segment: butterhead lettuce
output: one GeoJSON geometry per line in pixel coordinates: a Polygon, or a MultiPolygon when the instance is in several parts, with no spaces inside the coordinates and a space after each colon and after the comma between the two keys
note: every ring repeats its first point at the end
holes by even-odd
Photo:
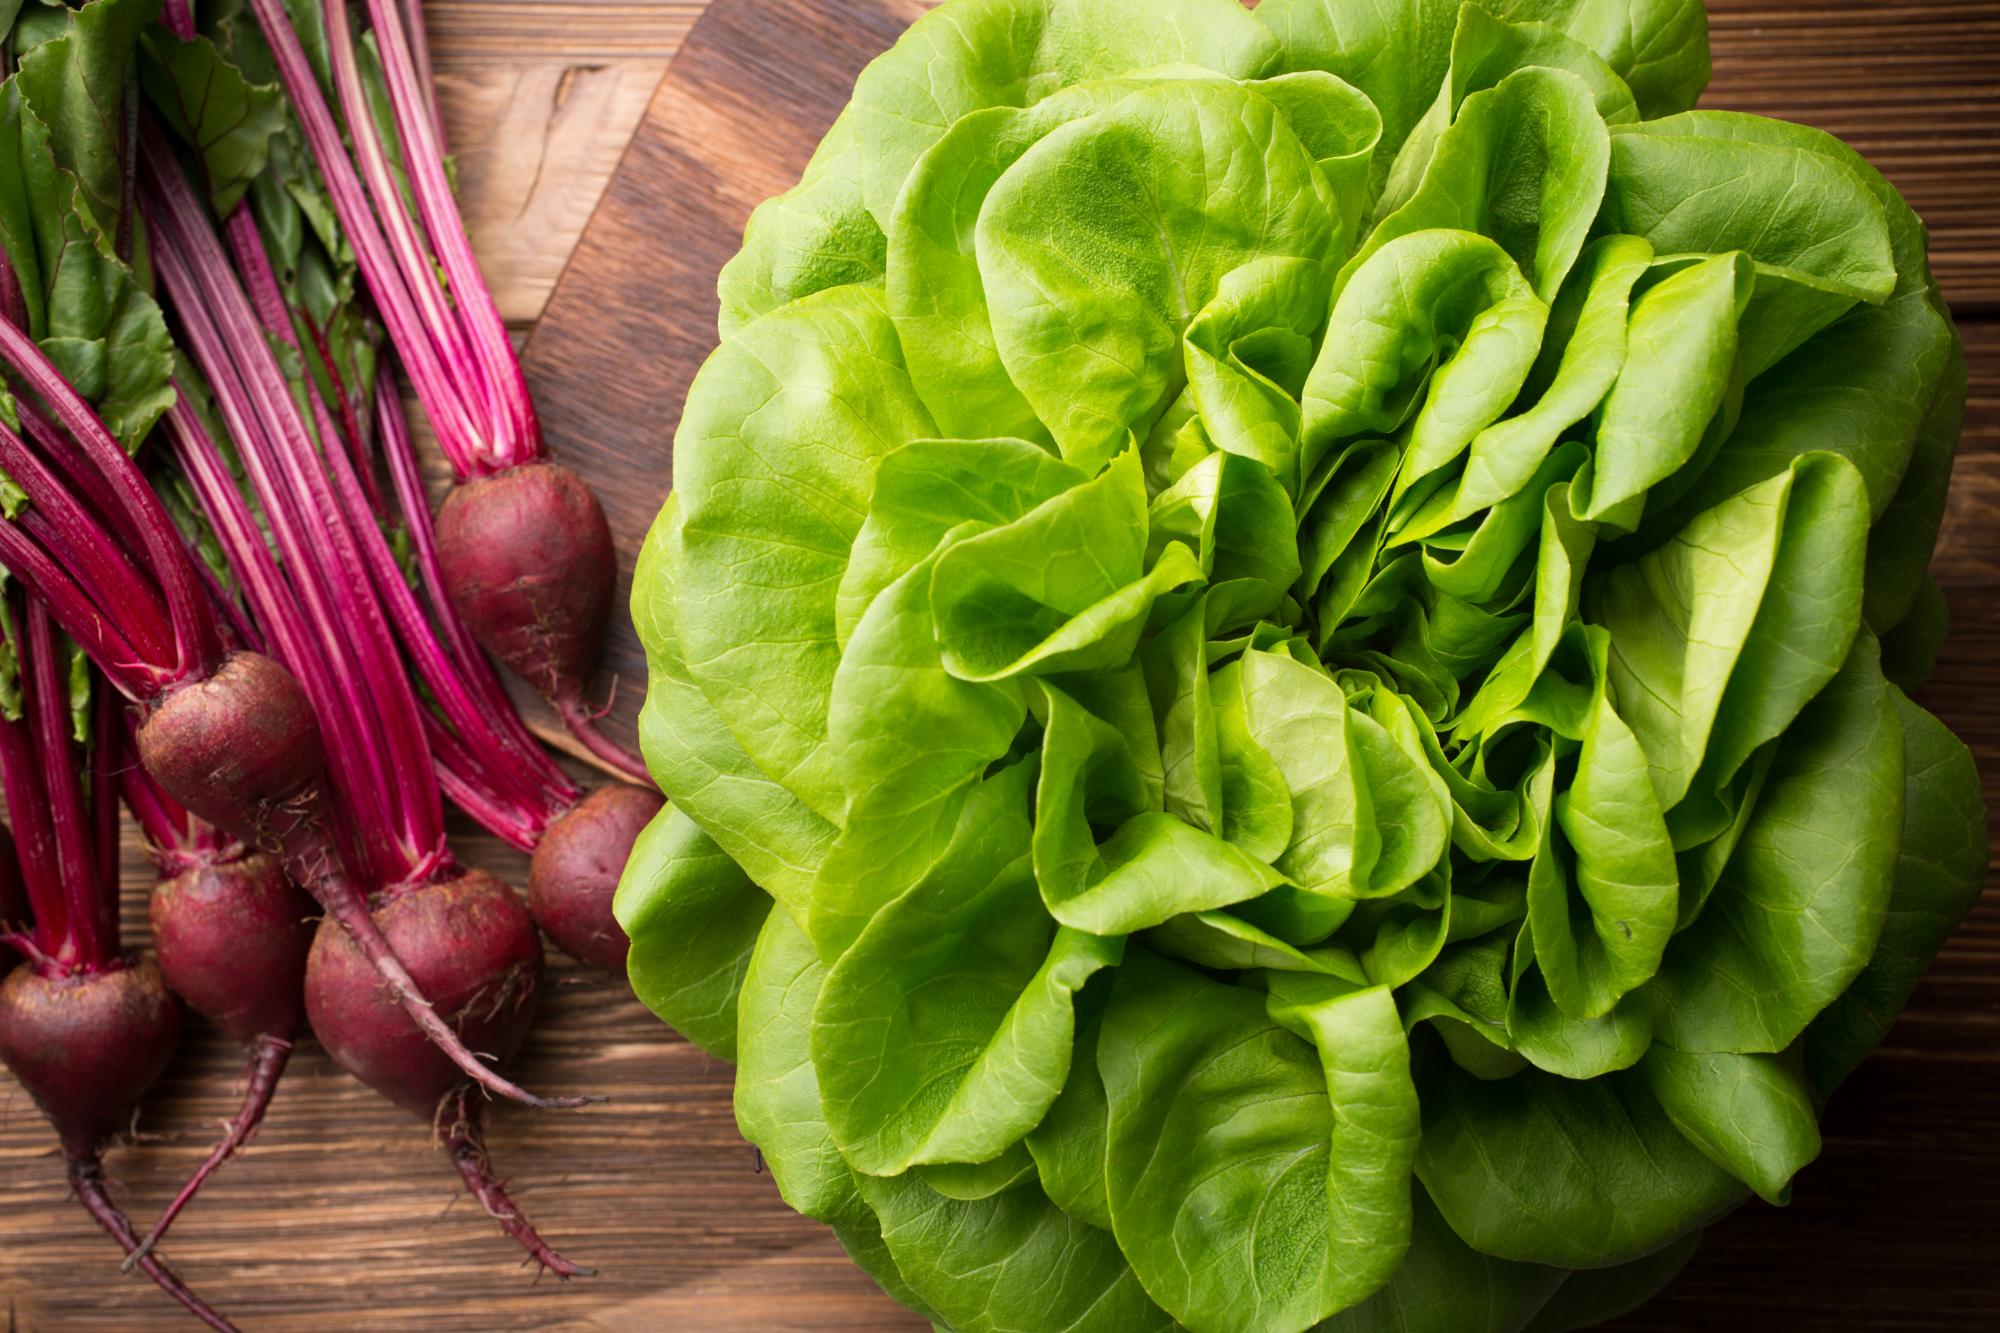
{"type": "Polygon", "coordinates": [[[673,455],[675,489],[643,551],[633,606],[652,668],[642,742],[671,803],[620,888],[635,987],[666,1021],[737,1065],[736,1113],[790,1205],[826,1223],[888,1292],[951,1330],[1501,1330],[1573,1328],[1635,1304],[1673,1274],[1708,1222],[1753,1194],[1779,1204],[1819,1147],[1817,1109],[1877,1040],[1982,881],[1986,830],[1969,752],[1908,696],[1936,650],[1943,604],[1926,577],[1964,396],[1964,364],[1911,211],[1866,161],[1817,130],[1693,106],[1708,73],[1704,15],[1695,0],[1263,0],[947,0],[869,68],[796,189],[758,208],[721,283],[721,342],[692,387],[673,455]]]}

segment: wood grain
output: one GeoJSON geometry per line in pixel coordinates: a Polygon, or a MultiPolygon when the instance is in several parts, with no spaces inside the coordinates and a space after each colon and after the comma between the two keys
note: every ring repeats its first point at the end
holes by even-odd
{"type": "MultiPolygon", "coordinates": [[[[166,1248],[182,1272],[251,1330],[689,1330],[921,1330],[850,1265],[824,1231],[786,1211],[733,1128],[728,1072],[654,1022],[616,984],[556,963],[543,1015],[518,1070],[530,1086],[610,1092],[610,1104],[559,1117],[499,1108],[494,1157],[553,1240],[604,1275],[563,1287],[514,1271],[515,1251],[460,1193],[426,1129],[357,1086],[307,1045],[249,1156],[224,1171],[166,1248]]],[[[705,0],[430,0],[438,79],[471,227],[502,308],[523,327],[548,307],[527,353],[544,418],[564,455],[599,482],[628,562],[666,487],[666,454],[687,381],[713,342],[714,280],[752,204],[789,184],[862,65],[922,7],[921,0],[722,0],[688,33],[705,0]],[[649,88],[685,35],[688,44],[655,95],[649,88]]],[[[1757,1206],[1724,1221],[1670,1293],[1618,1327],[1633,1330],[1982,1329],[2000,1326],[2000,1140],[2000,890],[1993,887],[1941,957],[1889,1040],[1827,1112],[1826,1150],[1783,1213],[1757,1206]]],[[[1957,628],[1926,701],[1975,744],[1991,802],[2000,802],[2000,709],[1991,665],[2000,658],[2000,327],[1979,318],[2000,310],[2000,0],[1901,4],[1718,0],[1712,6],[1717,71],[1711,103],[1801,119],[1844,134],[1886,168],[1933,226],[1936,268],[1963,317],[1972,372],[1971,406],[1937,572],[1952,600],[1957,628]]],[[[17,1089],[0,1075],[0,1292],[12,1329],[109,1333],[188,1326],[143,1279],[117,1277],[108,1245],[66,1198],[45,1125],[17,1089]]],[[[158,1211],[232,1109],[239,1056],[216,1034],[200,1032],[145,1112],[139,1142],[111,1154],[122,1201],[139,1218],[158,1211]]],[[[520,881],[521,861],[458,825],[465,859],[520,881]]],[[[126,867],[129,934],[139,943],[148,870],[134,855],[126,867]]],[[[627,631],[607,667],[636,685],[643,666],[627,631]]],[[[637,692],[626,688],[613,726],[628,727],[637,692]]]]}
{"type": "Polygon", "coordinates": [[[674,53],[704,8],[707,0],[434,0],[425,6],[449,145],[455,157],[467,226],[502,315],[524,333],[543,308],[674,53]]]}

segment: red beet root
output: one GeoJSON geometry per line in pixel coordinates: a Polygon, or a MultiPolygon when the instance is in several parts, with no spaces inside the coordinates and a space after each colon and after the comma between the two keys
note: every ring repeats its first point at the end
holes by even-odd
{"type": "MultiPolygon", "coordinates": [[[[403,891],[375,909],[375,921],[438,1012],[468,1046],[502,1062],[514,1055],[532,1022],[543,968],[543,952],[531,920],[511,890],[491,875],[472,870],[448,882],[403,891]]],[[[306,1007],[316,1036],[341,1067],[399,1104],[428,1117],[461,1074],[410,1021],[402,1009],[382,994],[374,969],[345,933],[322,925],[314,941],[307,970],[306,1007]]]]}
{"type": "Polygon", "coordinates": [[[314,936],[315,905],[284,874],[275,857],[256,853],[233,860],[205,861],[161,882],[153,892],[149,915],[158,963],[169,987],[195,1011],[241,1042],[250,1043],[269,1033],[289,1038],[302,1015],[307,955],[314,936]]]}
{"type": "Polygon", "coordinates": [[[649,781],[642,764],[598,733],[583,696],[588,676],[601,648],[613,601],[617,568],[609,524],[596,497],[575,473],[550,462],[535,462],[467,481],[450,492],[436,517],[439,559],[451,600],[476,640],[511,670],[524,677],[557,707],[572,732],[600,759],[639,781],[649,781]]]}
{"type": "Polygon", "coordinates": [[[137,733],[140,761],[164,789],[196,816],[256,846],[275,850],[321,816],[324,758],[318,721],[303,688],[286,668],[259,653],[236,652],[211,676],[182,685],[162,697],[137,733]]]}
{"type": "Polygon", "coordinates": [[[503,662],[552,698],[575,693],[600,649],[612,601],[617,562],[608,523],[594,495],[575,473],[552,463],[539,463],[512,468],[467,482],[449,493],[437,516],[440,556],[453,599],[477,638],[503,662]]]}
{"type": "Polygon", "coordinates": [[[159,965],[169,987],[199,1014],[251,1048],[242,1106],[220,1141],[164,1211],[126,1263],[127,1268],[151,1251],[210,1176],[256,1133],[287,1064],[304,1012],[303,992],[308,953],[314,934],[314,904],[288,879],[273,856],[259,853],[233,858],[205,858],[156,886],[148,911],[159,965]]]}
{"type": "MultiPolygon", "coordinates": [[[[543,968],[543,950],[533,922],[513,891],[490,875],[471,870],[447,882],[410,889],[388,899],[375,912],[376,921],[398,956],[408,960],[413,977],[468,1046],[504,1063],[518,1050],[533,1020],[543,968]]],[[[322,924],[309,955],[305,1003],[315,1034],[335,1061],[378,1092],[429,1121],[467,1122],[458,1140],[445,1136],[467,1182],[531,1255],[561,1278],[586,1271],[562,1261],[509,1203],[503,1216],[478,1180],[488,1181],[476,1123],[445,1105],[462,1087],[462,1072],[413,1025],[404,1010],[382,994],[376,971],[345,932],[322,924]],[[462,1151],[474,1152],[481,1170],[467,1175],[462,1151]]]]}
{"type": "MultiPolygon", "coordinates": [[[[140,1098],[169,1063],[180,1038],[180,1014],[156,966],[143,960],[94,971],[49,976],[36,967],[19,967],[0,982],[0,1056],[56,1128],[68,1163],[71,1184],[87,1211],[130,1253],[139,1245],[126,1220],[105,1192],[99,1156],[105,1142],[125,1128],[140,1098]]],[[[151,1279],[209,1327],[229,1333],[234,1327],[210,1309],[158,1260],[146,1255],[138,1263],[151,1279]]]]}
{"type": "Polygon", "coordinates": [[[611,913],[618,881],[638,835],[665,804],[656,792],[619,784],[598,788],[548,828],[531,862],[528,886],[529,907],[537,923],[564,951],[588,965],[623,974],[630,941],[611,913]]]}
{"type": "Polygon", "coordinates": [[[171,1060],[180,1036],[180,1015],[157,967],[146,959],[104,971],[50,977],[35,968],[22,968],[0,983],[0,1055],[56,1128],[66,1153],[74,1159],[93,1156],[105,1141],[127,1127],[134,1106],[171,1060]]]}

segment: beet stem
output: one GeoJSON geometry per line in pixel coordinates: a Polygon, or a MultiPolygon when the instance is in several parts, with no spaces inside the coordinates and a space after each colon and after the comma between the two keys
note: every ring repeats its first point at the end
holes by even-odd
{"type": "Polygon", "coordinates": [[[494,436],[491,449],[502,467],[531,463],[541,455],[541,440],[531,398],[503,322],[479,268],[444,169],[444,149],[436,133],[436,116],[410,48],[405,19],[395,0],[366,0],[412,195],[438,263],[444,273],[473,362],[492,401],[494,436]]]}
{"type": "Polygon", "coordinates": [[[470,442],[480,438],[437,347],[382,231],[302,43],[281,0],[249,0],[270,47],[302,131],[313,154],[369,290],[438,433],[439,442],[459,474],[472,472],[479,460],[470,442]]]}
{"type": "Polygon", "coordinates": [[[177,527],[133,460],[35,342],[13,323],[0,319],[0,357],[69,433],[82,452],[102,473],[119,502],[127,533],[144,551],[158,585],[176,635],[177,678],[207,676],[218,664],[222,650],[212,614],[177,527]]]}
{"type": "Polygon", "coordinates": [[[653,778],[641,760],[602,734],[596,726],[596,716],[576,698],[557,702],[558,711],[567,728],[593,756],[619,773],[649,788],[653,786],[653,778]]]}
{"type": "Polygon", "coordinates": [[[219,1142],[162,1213],[144,1239],[125,1259],[120,1270],[129,1272],[132,1267],[144,1261],[210,1176],[254,1136],[264,1117],[295,1045],[290,1039],[272,1034],[259,1034],[254,1043],[244,1096],[238,1113],[219,1142]]]}
{"type": "MultiPolygon", "coordinates": [[[[94,1156],[70,1159],[68,1167],[69,1180],[77,1197],[91,1217],[130,1254],[140,1245],[127,1219],[106,1192],[101,1161],[94,1156]]],[[[151,1255],[143,1255],[137,1262],[142,1271],[191,1314],[218,1333],[238,1333],[236,1327],[197,1296],[167,1267],[151,1255]]]]}
{"type": "MultiPolygon", "coordinates": [[[[31,730],[43,776],[44,814],[52,836],[56,875],[64,900],[59,935],[38,919],[37,931],[60,962],[96,968],[116,958],[118,947],[118,900],[114,876],[105,876],[93,839],[96,812],[88,803],[71,742],[70,685],[50,614],[40,603],[26,603],[23,674],[31,730]]],[[[29,817],[18,805],[13,818],[17,825],[29,817]]],[[[100,809],[106,801],[101,787],[95,795],[100,809]]],[[[99,736],[100,753],[108,738],[99,736]]]]}
{"type": "Polygon", "coordinates": [[[596,1270],[569,1261],[544,1241],[527,1218],[510,1199],[503,1183],[493,1176],[484,1138],[486,1106],[473,1100],[468,1086],[464,1085],[446,1097],[441,1110],[449,1122],[444,1132],[444,1144],[466,1187],[508,1236],[512,1237],[542,1269],[565,1281],[574,1276],[596,1276],[596,1270]]]}
{"type": "MultiPolygon", "coordinates": [[[[95,598],[120,609],[120,628],[149,662],[167,660],[174,649],[169,615],[127,550],[73,491],[74,464],[89,468],[89,462],[67,457],[61,471],[35,455],[22,438],[0,422],[0,468],[27,494],[29,505],[10,524],[17,524],[60,563],[82,577],[95,598]]],[[[35,436],[46,452],[50,436],[35,436]]]]}
{"type": "Polygon", "coordinates": [[[71,638],[77,641],[123,695],[140,699],[156,693],[177,674],[173,669],[164,670],[142,658],[123,632],[125,626],[106,617],[85,589],[69,576],[62,562],[11,522],[0,522],[0,567],[5,567],[50,608],[71,638]]]}
{"type": "Polygon", "coordinates": [[[332,501],[313,441],[259,323],[179,165],[156,130],[148,129],[148,211],[157,236],[155,261],[198,366],[208,379],[286,560],[318,651],[281,659],[303,683],[327,733],[330,766],[343,800],[354,808],[374,876],[385,880],[395,873],[413,848],[419,856],[442,841],[442,810],[435,786],[421,777],[429,765],[419,713],[343,513],[332,501]]]}
{"type": "Polygon", "coordinates": [[[499,1096],[543,1109],[572,1109],[604,1100],[599,1096],[542,1097],[528,1092],[483,1063],[468,1049],[455,1030],[439,1016],[401,963],[358,892],[326,892],[327,886],[295,872],[293,877],[317,897],[330,916],[347,931],[353,942],[390,988],[399,1004],[432,1042],[480,1086],[499,1096]]]}
{"type": "Polygon", "coordinates": [[[181,41],[190,41],[197,34],[192,13],[191,0],[165,0],[160,21],[181,41]]]}

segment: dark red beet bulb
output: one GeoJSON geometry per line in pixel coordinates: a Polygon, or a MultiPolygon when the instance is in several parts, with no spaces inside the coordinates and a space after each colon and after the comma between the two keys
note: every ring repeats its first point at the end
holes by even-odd
{"type": "Polygon", "coordinates": [[[616,783],[596,789],[545,832],[531,862],[528,884],[528,905],[538,925],[567,953],[590,966],[623,975],[630,941],[611,914],[618,881],[638,836],[665,804],[659,793],[616,783]]]}

